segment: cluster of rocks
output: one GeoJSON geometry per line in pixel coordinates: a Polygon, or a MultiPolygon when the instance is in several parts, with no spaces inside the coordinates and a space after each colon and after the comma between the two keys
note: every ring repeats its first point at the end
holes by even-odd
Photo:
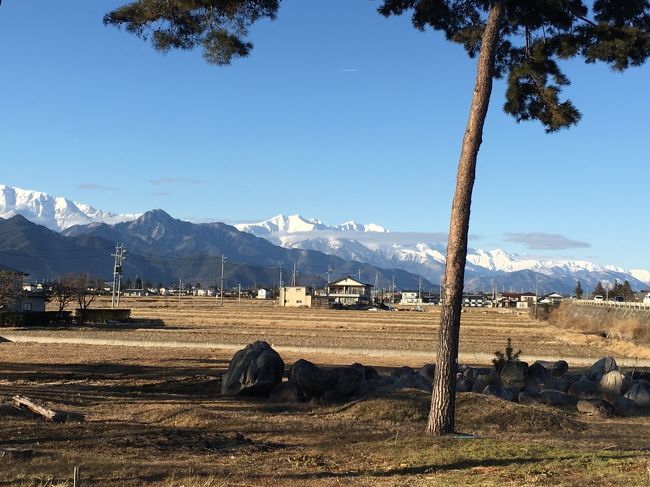
{"type": "Polygon", "coordinates": [[[366,395],[372,392],[382,391],[386,392],[406,388],[415,388],[431,392],[434,367],[430,365],[417,372],[409,367],[402,367],[396,370],[388,377],[381,376],[375,368],[356,363],[349,366],[326,368],[320,367],[306,360],[298,360],[286,371],[287,381],[282,381],[285,374],[285,364],[277,352],[267,342],[257,341],[236,353],[222,379],[221,393],[225,395],[268,395],[273,401],[288,402],[318,399],[327,402],[335,402],[366,395]]]}
{"type": "Polygon", "coordinates": [[[582,413],[607,417],[616,415],[628,416],[634,413],[637,408],[650,408],[650,383],[643,374],[624,373],[619,370],[614,357],[604,357],[593,364],[586,374],[569,373],[568,363],[562,360],[556,362],[538,361],[529,366],[526,362],[517,361],[505,362],[499,373],[492,368],[484,368],[460,367],[457,377],[457,392],[469,391],[496,396],[502,399],[527,404],[544,404],[552,406],[575,406],[582,413]]]}
{"type": "MultiPolygon", "coordinates": [[[[529,366],[525,361],[510,361],[503,363],[498,372],[495,368],[459,366],[457,377],[457,392],[472,392],[495,396],[504,400],[528,404],[545,404],[551,406],[573,406],[583,413],[607,417],[615,415],[629,416],[639,408],[650,408],[650,378],[640,374],[630,374],[619,371],[614,357],[605,357],[594,363],[586,374],[570,373],[568,363],[562,360],[556,362],[538,361],[529,366]]],[[[382,376],[373,368],[358,363],[348,366],[323,368],[301,358],[287,370],[285,382],[285,364],[277,352],[266,342],[258,341],[235,353],[222,380],[222,394],[229,395],[245,394],[270,396],[271,400],[285,402],[318,399],[327,402],[339,401],[374,393],[388,392],[408,388],[431,392],[435,365],[429,364],[416,371],[409,367],[398,368],[388,377],[382,376]]]]}

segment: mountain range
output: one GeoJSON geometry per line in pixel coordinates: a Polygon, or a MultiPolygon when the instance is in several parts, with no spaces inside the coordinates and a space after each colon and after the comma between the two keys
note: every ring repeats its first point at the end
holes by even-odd
{"type": "MultiPolygon", "coordinates": [[[[134,220],[115,224],[99,223],[72,226],[60,233],[34,223],[19,215],[6,219],[0,218],[0,264],[29,274],[32,279],[54,279],[69,273],[87,272],[107,280],[112,276],[113,260],[111,255],[117,242],[124,244],[128,250],[123,266],[125,279],[138,277],[167,285],[181,280],[206,286],[214,284],[220,277],[222,255],[227,259],[224,268],[225,286],[232,287],[241,284],[247,287],[256,285],[267,286],[277,285],[282,268],[284,285],[291,282],[291,270],[295,262],[298,284],[323,286],[329,268],[333,277],[360,274],[366,280],[376,277],[384,282],[394,277],[397,287],[418,287],[419,276],[400,269],[384,269],[365,263],[344,260],[338,257],[311,250],[283,248],[223,223],[191,223],[173,218],[161,209],[144,213],[134,220]]],[[[424,287],[435,288],[433,284],[425,280],[424,287]]]]}
{"type": "MultiPolygon", "coordinates": [[[[44,278],[58,275],[76,266],[105,277],[111,270],[111,252],[116,242],[124,243],[130,251],[124,270],[129,274],[167,282],[181,278],[213,282],[220,267],[220,255],[226,255],[230,260],[228,279],[248,285],[255,283],[267,285],[278,282],[280,265],[284,266],[285,282],[289,281],[289,269],[295,261],[303,278],[317,283],[325,279],[327,268],[334,269],[332,276],[361,273],[362,279],[388,288],[395,273],[398,287],[417,287],[417,274],[426,279],[425,287],[435,288],[444,271],[446,246],[443,235],[419,233],[391,232],[376,223],[364,224],[351,220],[335,226],[298,215],[281,215],[259,222],[241,222],[232,226],[224,223],[195,223],[174,219],[162,210],[155,210],[142,214],[114,214],[60,197],[53,197],[44,193],[0,185],[0,227],[0,264],[11,265],[14,258],[31,274],[44,278]],[[17,236],[12,242],[5,233],[10,227],[22,229],[24,242],[17,236]],[[39,230],[27,227],[29,222],[42,225],[39,230]]],[[[592,289],[598,281],[605,283],[628,280],[635,290],[650,287],[650,272],[643,269],[627,270],[614,266],[603,266],[582,260],[552,259],[536,259],[498,249],[488,250],[469,248],[466,270],[466,287],[471,290],[530,290],[571,292],[579,279],[585,289],[592,289]]]]}
{"type": "MultiPolygon", "coordinates": [[[[286,248],[297,248],[314,250],[348,259],[358,260],[376,265],[400,268],[423,276],[432,282],[441,282],[445,264],[446,243],[433,240],[442,236],[418,233],[391,232],[375,224],[365,225],[354,222],[349,226],[344,225],[329,226],[317,220],[307,219],[297,215],[279,215],[270,219],[254,223],[234,224],[239,229],[267,239],[276,244],[286,248]]],[[[469,248],[466,269],[466,288],[476,290],[507,289],[514,290],[531,290],[536,288],[549,291],[571,292],[579,279],[585,289],[593,289],[598,281],[604,284],[628,280],[635,290],[650,287],[650,272],[640,269],[628,271],[620,267],[599,265],[583,260],[553,259],[537,259],[506,252],[500,249],[488,250],[469,248]]]]}

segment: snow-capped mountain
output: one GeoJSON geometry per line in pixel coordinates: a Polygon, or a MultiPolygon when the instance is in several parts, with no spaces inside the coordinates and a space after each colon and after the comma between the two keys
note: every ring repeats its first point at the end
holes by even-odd
{"type": "Polygon", "coordinates": [[[287,216],[280,214],[270,219],[254,223],[240,223],[234,225],[238,230],[253,234],[262,238],[273,237],[285,234],[320,231],[337,231],[360,232],[376,232],[383,233],[388,232],[382,227],[372,223],[364,225],[351,220],[336,226],[326,225],[319,220],[306,218],[296,214],[287,216]]]}
{"type": "Polygon", "coordinates": [[[650,286],[650,271],[642,269],[632,269],[631,271],[630,269],[630,274],[635,278],[642,282],[644,282],[649,288],[650,286]]]}
{"type": "MultiPolygon", "coordinates": [[[[440,282],[444,270],[446,244],[432,240],[428,234],[409,234],[388,232],[385,228],[373,224],[363,225],[353,222],[333,226],[327,225],[319,220],[304,218],[298,215],[287,217],[280,215],[264,222],[234,225],[239,229],[267,239],[286,248],[294,248],[317,251],[347,259],[362,261],[376,266],[400,268],[423,276],[432,282],[440,282]]],[[[642,289],[650,283],[650,272],[643,270],[627,271],[617,266],[605,266],[582,260],[554,259],[541,259],[510,253],[500,249],[488,250],[469,248],[468,252],[466,272],[467,285],[477,289],[490,289],[492,285],[514,289],[530,289],[539,283],[548,290],[571,292],[579,279],[585,289],[592,289],[599,280],[604,284],[628,280],[634,289],[642,289]]]]}
{"type": "Polygon", "coordinates": [[[74,202],[62,197],[54,197],[42,192],[23,189],[4,185],[0,185],[0,217],[5,219],[20,215],[33,222],[54,230],[59,231],[75,225],[81,225],[96,222],[100,222],[112,224],[135,219],[139,214],[116,214],[94,208],[88,205],[74,202]]]}

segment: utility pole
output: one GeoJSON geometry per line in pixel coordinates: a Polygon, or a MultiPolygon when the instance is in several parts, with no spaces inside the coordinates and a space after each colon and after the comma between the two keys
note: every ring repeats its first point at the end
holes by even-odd
{"type": "Polygon", "coordinates": [[[330,265],[328,265],[327,272],[327,278],[326,289],[326,293],[329,297],[329,288],[330,278],[330,274],[333,270],[330,265]]]}
{"type": "Polygon", "coordinates": [[[391,304],[394,305],[395,303],[395,277],[393,274],[392,279],[392,285],[391,300],[391,304]]]}
{"type": "Polygon", "coordinates": [[[291,286],[294,287],[296,286],[297,278],[296,262],[294,260],[293,266],[292,277],[291,286]]]}
{"type": "Polygon", "coordinates": [[[178,292],[178,306],[180,306],[182,293],[182,279],[179,279],[178,292]]]}
{"type": "Polygon", "coordinates": [[[222,255],[221,262],[221,267],[220,288],[220,303],[222,307],[224,303],[223,298],[224,278],[224,267],[225,261],[226,259],[224,255],[222,255]]]}
{"type": "Polygon", "coordinates": [[[361,281],[361,267],[359,267],[358,270],[358,279],[360,283],[361,281]]]}
{"type": "Polygon", "coordinates": [[[534,311],[535,318],[537,319],[538,314],[537,311],[538,291],[539,285],[539,275],[537,275],[536,278],[535,296],[534,311]]]}
{"type": "Polygon", "coordinates": [[[242,305],[241,304],[241,284],[238,284],[238,306],[242,305]]]}
{"type": "Polygon", "coordinates": [[[119,305],[119,299],[123,266],[124,255],[126,252],[126,250],[122,244],[116,245],[115,253],[111,254],[114,258],[113,286],[112,291],[112,300],[111,304],[112,308],[119,305]]]}

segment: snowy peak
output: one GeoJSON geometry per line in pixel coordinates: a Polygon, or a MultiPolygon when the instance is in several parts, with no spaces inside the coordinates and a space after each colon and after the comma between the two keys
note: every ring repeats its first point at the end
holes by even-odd
{"type": "Polygon", "coordinates": [[[281,214],[272,218],[260,222],[250,223],[240,223],[234,225],[238,230],[256,235],[260,237],[269,237],[287,234],[324,231],[347,232],[374,232],[387,233],[386,229],[378,225],[372,223],[368,224],[361,224],[351,220],[342,224],[333,226],[324,224],[321,220],[306,218],[296,214],[288,216],[281,214]]]}
{"type": "Polygon", "coordinates": [[[60,231],[75,225],[82,225],[95,222],[114,223],[135,219],[139,215],[133,214],[120,215],[96,209],[88,205],[74,202],[62,197],[54,197],[42,192],[23,189],[4,185],[0,185],[0,217],[5,219],[20,215],[31,221],[56,231],[60,231]]]}
{"type": "Polygon", "coordinates": [[[650,271],[642,269],[632,269],[631,271],[630,269],[630,274],[636,279],[648,285],[649,289],[650,287],[650,271]]]}

